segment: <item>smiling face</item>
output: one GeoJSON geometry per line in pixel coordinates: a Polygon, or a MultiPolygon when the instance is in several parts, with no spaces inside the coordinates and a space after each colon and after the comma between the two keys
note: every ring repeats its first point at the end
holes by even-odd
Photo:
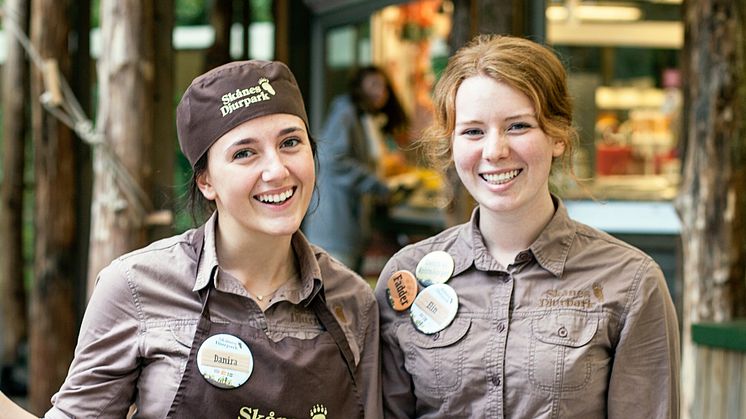
{"type": "Polygon", "coordinates": [[[296,116],[287,114],[273,114],[252,119],[241,124],[218,139],[208,151],[207,169],[199,175],[197,180],[200,191],[209,200],[214,201],[218,212],[219,227],[223,236],[248,233],[263,236],[289,236],[297,231],[309,205],[315,180],[314,162],[311,143],[303,120],[296,116]]]}
{"type": "Polygon", "coordinates": [[[454,164],[463,184],[484,211],[489,211],[495,215],[512,213],[517,214],[531,214],[531,208],[546,208],[547,202],[551,203],[548,181],[553,158],[561,156],[565,149],[564,142],[551,140],[539,126],[532,103],[526,95],[506,84],[486,76],[476,76],[465,79],[458,89],[455,100],[456,116],[452,147],[454,164]]]}

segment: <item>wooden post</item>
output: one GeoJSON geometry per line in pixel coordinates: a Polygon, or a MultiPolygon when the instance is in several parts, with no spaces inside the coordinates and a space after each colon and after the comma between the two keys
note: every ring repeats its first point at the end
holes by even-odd
{"type": "Polygon", "coordinates": [[[701,0],[684,2],[685,44],[683,59],[685,74],[685,153],[683,161],[683,181],[676,205],[682,221],[683,266],[684,280],[682,332],[682,418],[712,417],[715,406],[707,406],[709,397],[701,395],[703,390],[726,391],[724,379],[711,382],[704,388],[707,371],[728,370],[723,357],[710,357],[708,349],[695,346],[691,339],[691,324],[702,321],[726,321],[746,314],[746,162],[746,0],[701,0]]]}
{"type": "Polygon", "coordinates": [[[152,92],[155,72],[152,54],[153,48],[148,43],[153,41],[143,29],[152,26],[153,12],[151,2],[144,0],[101,0],[101,11],[102,45],[107,45],[102,50],[98,63],[99,100],[97,125],[103,129],[105,146],[114,154],[131,177],[135,185],[126,187],[118,180],[102,146],[94,148],[94,180],[91,215],[92,220],[89,255],[88,284],[89,293],[93,289],[98,272],[115,258],[146,243],[145,220],[137,203],[126,198],[126,193],[138,193],[132,187],[145,191],[150,191],[150,178],[153,172],[151,162],[153,138],[153,115],[152,92]]]}
{"type": "MultiPolygon", "coordinates": [[[[153,180],[150,194],[153,198],[154,209],[167,211],[173,214],[174,200],[174,168],[177,146],[175,133],[174,100],[174,52],[172,44],[172,36],[174,25],[174,0],[161,0],[152,3],[154,8],[150,39],[154,40],[153,53],[156,63],[154,75],[155,79],[151,94],[152,98],[154,119],[152,127],[154,131],[152,149],[159,151],[152,153],[153,180]]],[[[148,232],[148,239],[152,241],[173,234],[173,222],[162,225],[152,225],[148,232]]]]}
{"type": "MultiPolygon", "coordinates": [[[[18,346],[27,338],[26,294],[24,286],[24,261],[22,233],[23,215],[24,172],[26,156],[25,149],[28,119],[25,109],[28,103],[28,63],[21,45],[11,34],[6,25],[7,56],[3,68],[2,124],[3,128],[3,173],[0,194],[0,237],[3,237],[3,244],[0,248],[0,305],[3,309],[0,313],[0,330],[2,330],[2,350],[0,360],[4,373],[17,364],[18,346]]],[[[24,34],[28,31],[28,0],[7,0],[5,4],[6,20],[13,20],[24,34]]],[[[6,389],[8,383],[2,383],[6,389]]]]}
{"type": "MultiPolygon", "coordinates": [[[[34,272],[35,279],[31,294],[30,320],[29,407],[32,412],[42,415],[50,406],[50,398],[63,381],[74,351],[77,321],[74,301],[76,230],[75,198],[77,194],[76,185],[75,139],[72,131],[41,107],[40,98],[45,89],[42,73],[35,67],[31,73],[31,110],[33,131],[35,191],[34,228],[35,238],[34,272]]],[[[69,2],[65,0],[31,0],[31,40],[42,59],[55,64],[64,77],[69,77],[68,39],[69,29],[68,12],[69,2]]]]}

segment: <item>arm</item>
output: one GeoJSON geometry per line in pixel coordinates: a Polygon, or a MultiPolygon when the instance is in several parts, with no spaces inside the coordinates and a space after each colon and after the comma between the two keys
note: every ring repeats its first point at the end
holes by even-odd
{"type": "Polygon", "coordinates": [[[651,262],[641,269],[642,278],[630,304],[627,316],[623,320],[623,324],[613,361],[608,394],[608,417],[613,419],[635,417],[658,418],[679,418],[679,386],[680,346],[678,325],[674,307],[662,273],[658,266],[651,262]]]}
{"type": "Polygon", "coordinates": [[[364,417],[367,419],[375,419],[383,417],[382,412],[380,371],[379,330],[378,308],[375,300],[371,300],[363,317],[366,327],[364,340],[359,363],[356,374],[356,379],[359,384],[364,411],[364,417]]]}
{"type": "Polygon", "coordinates": [[[396,314],[387,301],[386,290],[387,281],[390,275],[397,270],[391,265],[395,265],[390,261],[383,270],[379,278],[375,293],[379,305],[381,328],[381,358],[384,417],[389,418],[410,418],[415,416],[416,408],[416,398],[414,394],[412,378],[405,368],[405,353],[399,345],[397,334],[396,314]]]}
{"type": "Polygon", "coordinates": [[[321,169],[329,172],[329,176],[333,177],[340,185],[356,190],[362,193],[371,193],[379,195],[385,195],[387,188],[365,162],[361,161],[362,156],[356,155],[354,143],[358,141],[365,142],[365,138],[354,138],[358,135],[364,135],[359,123],[355,108],[350,102],[342,98],[335,101],[331,108],[328,119],[324,126],[319,144],[319,162],[321,169]]]}
{"type": "Polygon", "coordinates": [[[125,417],[133,400],[139,369],[138,361],[140,330],[139,311],[133,296],[133,286],[126,276],[120,262],[116,261],[101,272],[96,286],[87,307],[82,323],[74,358],[65,381],[58,393],[53,396],[52,401],[53,406],[45,417],[125,417]]]}
{"type": "Polygon", "coordinates": [[[22,408],[17,404],[8,398],[4,393],[0,392],[0,419],[25,419],[36,418],[36,417],[22,408]]]}

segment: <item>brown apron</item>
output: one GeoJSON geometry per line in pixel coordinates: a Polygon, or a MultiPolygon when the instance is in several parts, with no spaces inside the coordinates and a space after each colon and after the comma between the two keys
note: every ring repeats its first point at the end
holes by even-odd
{"type": "Polygon", "coordinates": [[[284,338],[277,343],[269,339],[264,331],[245,324],[211,322],[209,306],[211,283],[201,294],[203,307],[183,377],[167,418],[241,418],[258,419],[304,418],[325,419],[363,417],[363,410],[355,380],[354,359],[343,330],[324,302],[323,289],[313,297],[310,305],[325,329],[319,336],[313,339],[284,338]],[[247,381],[237,388],[221,389],[207,382],[198,369],[196,356],[199,348],[207,338],[217,334],[229,334],[239,338],[248,345],[254,360],[253,370],[247,381]]]}

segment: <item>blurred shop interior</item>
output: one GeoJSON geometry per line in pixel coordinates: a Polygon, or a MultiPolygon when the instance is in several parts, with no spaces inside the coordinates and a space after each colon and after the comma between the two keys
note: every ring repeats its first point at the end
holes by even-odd
{"type": "MultiPolygon", "coordinates": [[[[573,0],[527,0],[520,5],[523,9],[523,35],[552,46],[566,66],[575,107],[575,123],[580,133],[580,145],[573,160],[575,176],[558,176],[554,181],[554,191],[563,198],[573,218],[613,234],[648,252],[661,264],[677,304],[681,299],[679,222],[671,201],[677,194],[680,175],[681,85],[680,53],[684,40],[680,0],[593,1],[573,0]]],[[[233,27],[231,49],[234,57],[273,58],[286,61],[293,70],[305,95],[313,132],[321,129],[331,99],[344,91],[352,70],[372,63],[386,70],[411,122],[407,133],[388,140],[390,151],[406,156],[404,160],[380,161],[383,172],[391,186],[407,192],[375,225],[377,232],[365,263],[365,275],[373,278],[391,254],[404,245],[468,219],[470,210],[454,213],[449,204],[449,181],[423,165],[412,146],[420,130],[429,123],[431,112],[430,91],[454,49],[449,41],[458,7],[471,4],[470,17],[474,19],[474,2],[445,0],[303,0],[302,4],[286,0],[251,0],[268,10],[254,14],[249,29],[233,27]]],[[[176,90],[182,92],[193,76],[200,73],[198,53],[210,45],[209,37],[198,35],[198,27],[178,27],[175,36],[179,73],[176,90]]],[[[504,1],[505,8],[516,2],[504,1]]]]}

